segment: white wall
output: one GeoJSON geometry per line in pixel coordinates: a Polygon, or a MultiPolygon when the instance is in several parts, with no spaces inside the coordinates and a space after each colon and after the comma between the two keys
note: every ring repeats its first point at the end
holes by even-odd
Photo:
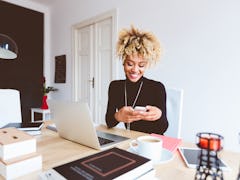
{"type": "Polygon", "coordinates": [[[82,21],[115,8],[118,8],[119,16],[118,28],[129,27],[131,23],[138,27],[154,32],[160,40],[163,49],[161,61],[155,68],[151,69],[146,73],[148,77],[161,81],[167,86],[184,88],[184,100],[182,134],[184,140],[194,142],[196,133],[203,131],[215,132],[224,136],[225,149],[230,149],[236,151],[240,151],[240,146],[238,143],[237,133],[240,132],[240,115],[239,111],[240,103],[240,73],[239,69],[240,65],[240,23],[239,19],[240,15],[240,0],[231,0],[227,1],[223,0],[201,0],[196,1],[188,0],[170,0],[166,1],[162,0],[120,0],[103,0],[99,1],[93,0],[52,0],[51,10],[51,57],[45,60],[49,66],[52,86],[59,88],[58,92],[52,94],[53,98],[67,99],[71,99],[72,85],[72,77],[71,66],[72,62],[71,45],[71,26],[82,21]],[[54,56],[67,54],[67,84],[53,84],[54,72],[54,56]]]}

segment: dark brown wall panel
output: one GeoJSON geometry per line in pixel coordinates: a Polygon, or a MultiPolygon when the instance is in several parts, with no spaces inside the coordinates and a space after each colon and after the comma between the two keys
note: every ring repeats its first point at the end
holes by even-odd
{"type": "Polygon", "coordinates": [[[18,46],[18,56],[16,60],[4,60],[0,59],[0,88],[11,88],[20,90],[21,98],[22,118],[24,122],[30,121],[30,107],[41,107],[42,89],[41,80],[43,76],[43,54],[44,20],[44,14],[40,12],[35,11],[25,8],[8,3],[0,1],[0,33],[5,34],[9,36],[14,39],[18,46]]]}

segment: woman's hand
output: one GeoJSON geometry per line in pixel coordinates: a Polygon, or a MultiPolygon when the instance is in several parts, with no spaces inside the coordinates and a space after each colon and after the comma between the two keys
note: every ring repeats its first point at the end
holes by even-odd
{"type": "Polygon", "coordinates": [[[120,122],[129,123],[130,123],[134,121],[143,120],[150,121],[154,121],[160,118],[162,114],[162,111],[158,108],[154,106],[148,106],[150,105],[146,106],[147,111],[146,112],[142,111],[134,111],[134,109],[130,106],[126,106],[122,107],[119,111],[115,113],[115,119],[120,122]]]}
{"type": "Polygon", "coordinates": [[[123,107],[116,112],[114,116],[117,121],[126,123],[130,123],[134,121],[141,120],[142,118],[142,112],[133,111],[135,110],[130,106],[125,106],[123,107]]]}
{"type": "Polygon", "coordinates": [[[162,115],[162,111],[157,107],[156,106],[152,106],[148,105],[147,107],[146,105],[147,112],[144,113],[142,118],[143,120],[152,121],[158,120],[162,115]]]}

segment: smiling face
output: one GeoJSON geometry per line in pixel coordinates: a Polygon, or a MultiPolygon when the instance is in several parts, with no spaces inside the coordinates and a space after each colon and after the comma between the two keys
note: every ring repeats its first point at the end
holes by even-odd
{"type": "Polygon", "coordinates": [[[146,69],[148,63],[142,56],[134,55],[129,55],[131,56],[127,56],[125,60],[123,65],[124,67],[125,74],[130,81],[132,82],[136,82],[143,76],[146,69]]]}

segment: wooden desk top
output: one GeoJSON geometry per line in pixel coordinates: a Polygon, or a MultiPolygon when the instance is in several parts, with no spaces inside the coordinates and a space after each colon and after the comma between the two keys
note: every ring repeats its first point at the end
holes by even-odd
{"type": "MultiPolygon", "coordinates": [[[[78,159],[95,153],[99,151],[64,139],[60,138],[56,132],[43,128],[42,131],[42,135],[36,136],[37,140],[37,151],[42,154],[43,160],[43,171],[68,162],[73,161],[78,159]]],[[[186,167],[178,152],[176,152],[173,160],[164,164],[160,164],[155,166],[157,179],[168,180],[176,179],[193,180],[196,170],[192,169],[186,167]]],[[[231,167],[232,171],[224,171],[224,179],[229,180],[234,180],[237,178],[240,162],[240,153],[228,152],[223,150],[220,154],[221,158],[231,167]]],[[[144,133],[133,131],[127,131],[123,129],[111,128],[113,129],[108,129],[104,126],[100,126],[96,129],[124,136],[134,139],[139,136],[144,134],[144,133]]],[[[38,179],[39,171],[20,178],[18,179],[25,179],[23,180],[32,179],[30,180],[38,179]]],[[[119,148],[128,149],[129,145],[130,139],[118,145],[119,148]]],[[[192,147],[196,146],[190,143],[184,143],[184,146],[192,147]]]]}

